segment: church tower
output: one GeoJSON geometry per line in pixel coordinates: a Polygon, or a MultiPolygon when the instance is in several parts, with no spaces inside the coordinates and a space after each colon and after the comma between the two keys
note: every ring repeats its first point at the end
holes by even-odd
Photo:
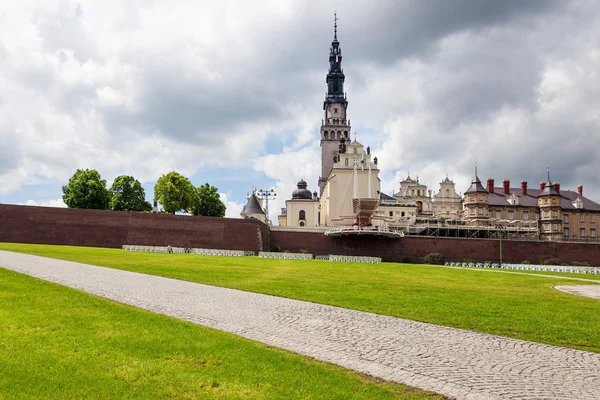
{"type": "Polygon", "coordinates": [[[320,144],[322,152],[321,158],[322,170],[319,180],[319,184],[320,194],[322,194],[324,186],[334,163],[334,157],[338,155],[341,140],[349,140],[349,135],[351,131],[350,123],[346,115],[348,103],[344,91],[344,85],[345,77],[341,64],[342,58],[341,49],[337,37],[337,17],[335,14],[334,23],[334,38],[331,45],[329,59],[329,71],[326,78],[327,88],[327,92],[325,100],[323,104],[324,117],[320,131],[321,137],[320,144]]]}

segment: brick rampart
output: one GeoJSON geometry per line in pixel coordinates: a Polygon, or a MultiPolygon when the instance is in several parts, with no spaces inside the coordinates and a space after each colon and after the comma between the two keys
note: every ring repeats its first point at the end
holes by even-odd
{"type": "MultiPolygon", "coordinates": [[[[395,239],[367,236],[353,236],[338,238],[330,238],[319,232],[296,232],[287,230],[272,230],[268,236],[266,226],[257,220],[250,220],[157,214],[7,205],[0,205],[0,242],[9,242],[109,247],[120,247],[124,244],[139,245],[154,245],[256,251],[267,250],[267,241],[270,240],[271,250],[287,250],[291,252],[299,252],[303,249],[314,255],[332,254],[380,257],[384,261],[402,261],[406,258],[417,261],[426,254],[435,252],[443,254],[447,261],[499,261],[499,241],[487,239],[409,237],[395,239]]],[[[555,257],[566,263],[574,261],[586,261],[592,265],[600,265],[600,244],[503,240],[503,262],[517,263],[526,260],[536,263],[555,257]]]]}
{"type": "Polygon", "coordinates": [[[250,220],[143,213],[136,213],[96,210],[73,209],[8,205],[0,205],[0,242],[35,243],[103,247],[120,247],[124,244],[137,245],[169,245],[179,247],[188,247],[253,251],[257,252],[266,248],[267,228],[264,224],[256,220],[250,220]]]}
{"type": "MultiPolygon", "coordinates": [[[[483,239],[416,237],[405,237],[396,239],[368,236],[349,236],[338,238],[330,238],[321,233],[278,231],[271,231],[271,249],[287,250],[291,252],[299,252],[302,248],[315,255],[323,255],[332,254],[381,257],[383,261],[403,261],[406,257],[414,261],[419,261],[421,257],[429,253],[440,253],[444,255],[446,261],[463,261],[467,259],[480,262],[487,261],[498,262],[500,257],[499,240],[483,239]]],[[[535,264],[551,258],[558,259],[565,263],[569,263],[573,261],[586,261],[592,265],[600,265],[600,244],[573,243],[565,242],[515,241],[503,240],[503,262],[512,263],[519,263],[527,259],[535,264]]]]}

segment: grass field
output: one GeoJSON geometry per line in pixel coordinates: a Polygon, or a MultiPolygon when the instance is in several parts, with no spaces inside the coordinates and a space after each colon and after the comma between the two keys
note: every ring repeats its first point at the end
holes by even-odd
{"type": "Polygon", "coordinates": [[[255,258],[204,257],[186,254],[177,255],[124,252],[118,249],[9,244],[1,243],[0,249],[11,250],[120,269],[287,297],[466,329],[596,352],[600,352],[600,301],[568,294],[552,289],[552,285],[575,284],[582,282],[533,276],[393,263],[369,264],[334,263],[327,261],[290,261],[255,258]]]}
{"type": "Polygon", "coordinates": [[[300,399],[440,399],[444,397],[367,377],[327,364],[307,359],[229,334],[115,303],[51,283],[15,273],[0,268],[0,399],[28,399],[35,398],[58,399],[160,399],[165,398],[300,399]]]}

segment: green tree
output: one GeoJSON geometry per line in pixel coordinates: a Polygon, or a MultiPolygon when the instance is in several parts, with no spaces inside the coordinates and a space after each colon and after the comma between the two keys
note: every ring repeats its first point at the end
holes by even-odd
{"type": "Polygon", "coordinates": [[[152,209],[152,205],[145,200],[145,192],[140,182],[131,176],[123,175],[116,177],[110,189],[110,197],[109,204],[111,210],[122,211],[149,211],[152,209]]]}
{"type": "Polygon", "coordinates": [[[100,175],[97,170],[77,169],[76,173],[69,179],[69,183],[62,187],[64,203],[70,208],[95,209],[106,209],[108,204],[108,191],[106,188],[106,180],[101,179],[100,175]]]}
{"type": "Polygon", "coordinates": [[[187,178],[174,171],[160,177],[157,182],[154,189],[154,197],[162,206],[164,210],[169,213],[174,213],[179,211],[186,212],[190,212],[195,202],[197,196],[195,188],[187,178]]]}
{"type": "Polygon", "coordinates": [[[224,217],[225,215],[226,207],[221,200],[217,188],[206,183],[204,185],[200,186],[196,189],[197,195],[196,203],[193,205],[192,210],[193,215],[202,216],[224,217]]]}

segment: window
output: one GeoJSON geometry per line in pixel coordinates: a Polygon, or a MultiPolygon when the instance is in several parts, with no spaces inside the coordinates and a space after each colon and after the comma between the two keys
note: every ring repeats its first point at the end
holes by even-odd
{"type": "Polygon", "coordinates": [[[417,190],[417,196],[421,196],[421,191],[419,190],[417,190]]]}
{"type": "Polygon", "coordinates": [[[328,131],[324,131],[324,138],[327,139],[328,139],[329,136],[328,131]]]}
{"type": "Polygon", "coordinates": [[[403,217],[405,216],[405,212],[403,210],[401,213],[402,218],[403,217]]]}
{"type": "Polygon", "coordinates": [[[544,199],[544,204],[548,204],[548,199],[544,199]]]}
{"type": "Polygon", "coordinates": [[[523,219],[525,220],[529,220],[529,212],[525,211],[523,213],[523,219]]]}
{"type": "Polygon", "coordinates": [[[473,196],[471,196],[470,201],[473,202],[475,201],[475,197],[473,196]]]}
{"type": "Polygon", "coordinates": [[[508,219],[512,220],[514,217],[514,213],[511,211],[509,211],[508,214],[508,219]]]}
{"type": "Polygon", "coordinates": [[[595,238],[596,236],[596,232],[594,228],[593,228],[591,229],[590,230],[590,237],[595,238]]]}
{"type": "Polygon", "coordinates": [[[345,158],[345,165],[347,168],[349,164],[348,159],[349,158],[345,158]]]}
{"type": "Polygon", "coordinates": [[[336,108],[334,108],[334,114],[337,114],[338,113],[338,109],[336,108]]]}
{"type": "Polygon", "coordinates": [[[305,212],[304,210],[300,210],[299,213],[299,220],[304,220],[306,219],[305,212]]]}
{"type": "Polygon", "coordinates": [[[389,216],[392,217],[393,217],[393,211],[389,211],[389,216]]]}
{"type": "Polygon", "coordinates": [[[545,231],[549,231],[550,229],[550,224],[544,224],[544,229],[545,231]]]}
{"type": "Polygon", "coordinates": [[[478,208],[478,215],[483,215],[483,209],[482,208],[478,208]]]}
{"type": "Polygon", "coordinates": [[[565,215],[564,216],[564,223],[569,223],[569,215],[567,214],[565,215]]]}
{"type": "Polygon", "coordinates": [[[557,211],[553,211],[552,213],[553,217],[557,218],[556,217],[558,216],[558,212],[557,211]]]}
{"type": "Polygon", "coordinates": [[[496,211],[495,216],[496,214],[496,219],[500,219],[501,217],[501,213],[500,211],[496,211]]]}
{"type": "Polygon", "coordinates": [[[445,189],[446,193],[446,197],[449,197],[450,196],[449,189],[445,189]]]}
{"type": "Polygon", "coordinates": [[[476,209],[472,208],[470,210],[470,215],[475,215],[475,210],[476,209]]]}
{"type": "Polygon", "coordinates": [[[354,154],[357,154],[357,149],[355,146],[354,150],[354,154]]]}
{"type": "Polygon", "coordinates": [[[478,198],[479,201],[483,201],[483,196],[481,195],[479,195],[478,198]]]}
{"type": "Polygon", "coordinates": [[[299,226],[300,225],[302,227],[306,226],[305,225],[305,223],[304,222],[300,222],[299,226]]]}
{"type": "Polygon", "coordinates": [[[585,238],[585,230],[586,229],[582,228],[580,230],[580,236],[581,238],[585,238]]]}
{"type": "Polygon", "coordinates": [[[540,215],[541,214],[537,213],[535,215],[535,220],[538,221],[540,216],[540,215]]]}
{"type": "Polygon", "coordinates": [[[585,222],[585,214],[580,214],[580,222],[585,222]]]}
{"type": "Polygon", "coordinates": [[[549,218],[550,214],[549,215],[549,211],[545,211],[544,214],[544,218],[549,218]]]}
{"type": "Polygon", "coordinates": [[[558,224],[554,223],[552,226],[552,230],[556,232],[557,230],[558,232],[558,224]]]}
{"type": "Polygon", "coordinates": [[[591,223],[595,223],[595,215],[593,214],[591,215],[590,216],[590,221],[591,223]]]}
{"type": "Polygon", "coordinates": [[[564,237],[568,238],[569,236],[569,228],[564,228],[564,237]]]}

